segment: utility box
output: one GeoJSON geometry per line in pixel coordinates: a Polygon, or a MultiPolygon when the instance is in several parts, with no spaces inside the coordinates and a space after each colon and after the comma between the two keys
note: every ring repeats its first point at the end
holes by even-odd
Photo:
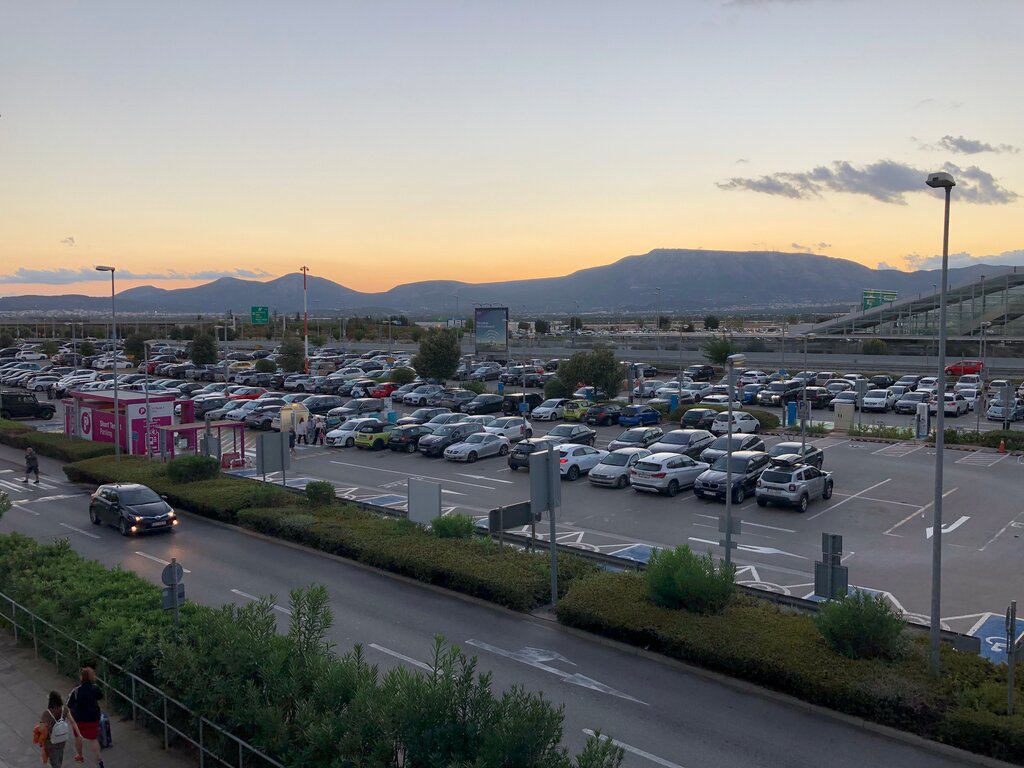
{"type": "Polygon", "coordinates": [[[834,421],[836,430],[848,430],[854,425],[855,411],[855,404],[848,402],[837,402],[835,405],[835,416],[834,421]]]}

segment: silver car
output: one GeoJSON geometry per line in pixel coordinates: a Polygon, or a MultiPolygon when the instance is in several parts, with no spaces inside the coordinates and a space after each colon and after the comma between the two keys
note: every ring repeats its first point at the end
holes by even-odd
{"type": "Polygon", "coordinates": [[[692,487],[699,476],[710,468],[708,464],[695,461],[688,456],[667,452],[653,454],[638,462],[630,471],[630,481],[635,491],[655,492],[674,497],[681,488],[692,487]]]}
{"type": "Polygon", "coordinates": [[[639,461],[651,455],[651,451],[644,448],[635,447],[619,448],[605,455],[589,473],[588,478],[591,484],[619,488],[625,488],[630,482],[630,469],[639,461]]]}
{"type": "Polygon", "coordinates": [[[780,456],[773,459],[771,465],[762,472],[756,484],[756,501],[759,507],[764,507],[771,503],[793,507],[802,513],[806,511],[811,500],[819,498],[827,500],[833,495],[833,480],[831,474],[812,466],[800,463],[801,459],[797,454],[780,456]]]}
{"type": "Polygon", "coordinates": [[[444,459],[451,461],[463,461],[469,463],[473,463],[479,458],[496,455],[501,456],[507,455],[510,450],[510,443],[508,439],[499,435],[482,432],[477,432],[466,437],[464,441],[450,446],[443,451],[444,459]]]}

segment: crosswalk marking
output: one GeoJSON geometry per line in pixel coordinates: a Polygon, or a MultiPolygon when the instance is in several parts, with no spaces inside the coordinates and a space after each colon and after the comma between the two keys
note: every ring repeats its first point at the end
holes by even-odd
{"type": "Polygon", "coordinates": [[[916,445],[912,443],[901,442],[889,445],[877,450],[871,452],[874,455],[879,455],[887,457],[901,458],[922,449],[924,445],[916,445]]]}
{"type": "Polygon", "coordinates": [[[985,467],[991,467],[1003,460],[1009,454],[1000,454],[992,451],[978,450],[963,457],[955,462],[957,464],[985,467]]]}

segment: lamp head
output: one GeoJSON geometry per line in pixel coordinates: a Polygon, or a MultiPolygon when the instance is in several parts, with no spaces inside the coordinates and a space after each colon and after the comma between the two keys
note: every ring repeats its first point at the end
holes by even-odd
{"type": "Polygon", "coordinates": [[[96,271],[105,272],[114,272],[116,267],[111,266],[101,265],[97,265],[95,268],[96,271]]]}
{"type": "Polygon", "coordinates": [[[950,173],[942,172],[936,172],[928,175],[926,183],[929,187],[936,188],[951,188],[955,186],[955,181],[950,173]]]}
{"type": "Polygon", "coordinates": [[[746,360],[745,355],[741,353],[737,353],[735,354],[729,355],[726,362],[729,366],[733,366],[740,365],[744,364],[746,360]]]}

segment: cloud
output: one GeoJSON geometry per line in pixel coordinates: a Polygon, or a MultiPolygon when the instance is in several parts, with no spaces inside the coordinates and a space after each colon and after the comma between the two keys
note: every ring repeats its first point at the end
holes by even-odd
{"type": "Polygon", "coordinates": [[[69,236],[62,239],[60,243],[69,247],[74,247],[76,244],[75,238],[73,236],[69,236]]]}
{"type": "Polygon", "coordinates": [[[957,101],[945,101],[930,97],[918,101],[914,106],[915,109],[938,109],[948,111],[957,110],[963,106],[963,102],[957,101]]]}
{"type": "Polygon", "coordinates": [[[789,245],[792,250],[806,253],[815,253],[820,250],[826,249],[831,247],[831,244],[822,242],[812,245],[805,245],[795,242],[794,242],[789,245]]]}
{"type": "MultiPolygon", "coordinates": [[[[10,274],[0,274],[0,284],[40,284],[57,285],[98,280],[109,280],[107,273],[97,272],[93,267],[82,267],[77,269],[59,268],[49,270],[20,268],[10,274]]],[[[260,278],[271,277],[270,273],[260,269],[240,269],[230,270],[214,270],[183,273],[176,271],[157,273],[133,272],[129,270],[117,270],[116,275],[119,279],[156,281],[175,280],[211,280],[223,277],[250,278],[260,278]]]]}
{"type": "MultiPolygon", "coordinates": [[[[881,160],[859,168],[848,161],[838,161],[803,172],[777,172],[756,178],[734,177],[716,185],[720,188],[728,191],[743,190],[797,199],[807,199],[831,192],[865,195],[881,202],[906,205],[905,193],[935,193],[923,183],[929,171],[891,160],[881,160]]],[[[961,201],[979,204],[1008,204],[1019,196],[1000,185],[991,174],[976,166],[962,168],[947,162],[941,169],[954,175],[957,181],[955,195],[961,201]]]]}
{"type": "Polygon", "coordinates": [[[879,261],[876,266],[876,269],[881,270],[892,270],[901,271],[904,269],[902,267],[895,265],[889,263],[884,261],[879,261]]]}
{"type": "MultiPolygon", "coordinates": [[[[964,267],[986,264],[996,266],[1024,266],[1024,248],[1019,250],[1005,251],[997,255],[974,256],[966,252],[961,252],[949,254],[949,268],[964,267]]],[[[909,268],[913,270],[941,269],[942,254],[925,256],[916,253],[905,256],[904,260],[909,268]]]]}
{"type": "Polygon", "coordinates": [[[1020,148],[1009,144],[1001,144],[995,145],[979,140],[967,138],[961,135],[959,136],[945,135],[935,144],[929,144],[921,141],[916,137],[910,136],[911,141],[919,145],[920,150],[931,151],[941,151],[950,153],[971,155],[983,153],[1004,154],[1016,154],[1020,152],[1020,148]]]}
{"type": "Polygon", "coordinates": [[[749,164],[749,160],[745,158],[739,158],[735,161],[736,163],[737,164],[749,164]]]}
{"type": "Polygon", "coordinates": [[[819,242],[816,247],[819,249],[827,249],[832,247],[831,243],[819,242]]]}

